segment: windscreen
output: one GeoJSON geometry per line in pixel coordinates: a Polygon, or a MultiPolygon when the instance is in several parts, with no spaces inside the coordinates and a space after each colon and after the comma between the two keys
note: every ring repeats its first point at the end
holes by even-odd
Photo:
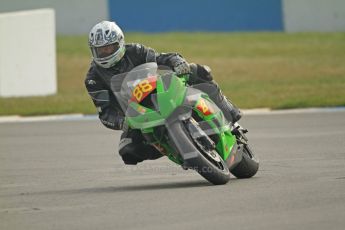
{"type": "Polygon", "coordinates": [[[132,69],[131,71],[113,76],[111,80],[111,87],[113,92],[121,106],[122,110],[126,113],[129,103],[132,101],[139,103],[142,101],[156,89],[157,85],[157,80],[161,77],[168,75],[172,75],[174,73],[169,68],[162,66],[158,67],[156,63],[152,62],[140,65],[132,69]]]}

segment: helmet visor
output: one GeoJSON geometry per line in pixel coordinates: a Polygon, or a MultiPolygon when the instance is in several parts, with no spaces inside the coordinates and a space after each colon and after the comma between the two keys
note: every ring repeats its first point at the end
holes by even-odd
{"type": "Polygon", "coordinates": [[[120,47],[118,42],[112,44],[100,47],[93,47],[92,50],[94,57],[100,58],[104,58],[109,56],[113,54],[117,51],[118,51],[120,47]]]}

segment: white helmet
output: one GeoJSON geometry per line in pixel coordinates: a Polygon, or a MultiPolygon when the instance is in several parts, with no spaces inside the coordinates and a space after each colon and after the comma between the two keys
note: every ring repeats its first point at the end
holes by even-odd
{"type": "Polygon", "coordinates": [[[109,68],[113,66],[122,59],[125,53],[125,45],[124,36],[122,30],[113,22],[106,21],[102,21],[94,26],[91,30],[89,34],[89,46],[91,50],[94,61],[100,66],[104,68],[109,68]]]}

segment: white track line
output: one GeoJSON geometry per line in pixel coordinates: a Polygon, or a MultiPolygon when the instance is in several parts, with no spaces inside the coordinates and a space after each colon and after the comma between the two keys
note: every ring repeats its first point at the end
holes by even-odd
{"type": "Polygon", "coordinates": [[[334,112],[338,112],[345,111],[345,107],[326,107],[324,108],[310,108],[296,109],[272,110],[268,108],[256,109],[243,110],[241,111],[245,114],[243,115],[266,115],[285,114],[290,114],[309,113],[315,113],[334,112]]]}
{"type": "Polygon", "coordinates": [[[82,120],[90,116],[85,116],[82,114],[67,114],[65,115],[58,115],[38,116],[33,116],[29,117],[21,116],[8,116],[0,117],[0,123],[4,123],[21,122],[31,122],[50,121],[54,121],[73,120],[82,120]]]}
{"type": "MultiPolygon", "coordinates": [[[[30,122],[53,121],[71,121],[90,120],[94,120],[99,119],[97,115],[70,114],[69,114],[59,115],[37,116],[33,116],[29,117],[21,116],[13,115],[15,116],[0,116],[0,123],[5,123],[26,122],[30,122]]],[[[345,107],[332,107],[328,108],[313,108],[299,109],[277,110],[272,110],[268,108],[242,110],[243,114],[247,116],[256,115],[265,115],[288,114],[310,113],[331,112],[341,112],[341,111],[345,112],[345,107]]]]}

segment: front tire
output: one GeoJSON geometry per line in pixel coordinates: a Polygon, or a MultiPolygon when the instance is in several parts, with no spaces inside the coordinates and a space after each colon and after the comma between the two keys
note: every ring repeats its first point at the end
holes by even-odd
{"type": "Polygon", "coordinates": [[[193,159],[188,162],[189,165],[193,165],[192,168],[196,171],[203,177],[210,182],[215,185],[219,185],[226,184],[230,179],[230,173],[228,168],[225,162],[220,158],[220,162],[219,163],[215,164],[205,157],[203,153],[200,153],[199,158],[197,158],[193,159]]]}
{"type": "Polygon", "coordinates": [[[227,183],[230,179],[230,172],[226,163],[219,157],[219,162],[212,161],[202,149],[194,142],[189,133],[184,126],[180,123],[179,128],[174,129],[174,139],[176,140],[175,144],[188,145],[190,150],[189,151],[198,153],[197,156],[189,159],[186,159],[184,163],[184,168],[188,168],[192,169],[196,171],[203,177],[211,183],[215,185],[222,185],[227,183]]]}

